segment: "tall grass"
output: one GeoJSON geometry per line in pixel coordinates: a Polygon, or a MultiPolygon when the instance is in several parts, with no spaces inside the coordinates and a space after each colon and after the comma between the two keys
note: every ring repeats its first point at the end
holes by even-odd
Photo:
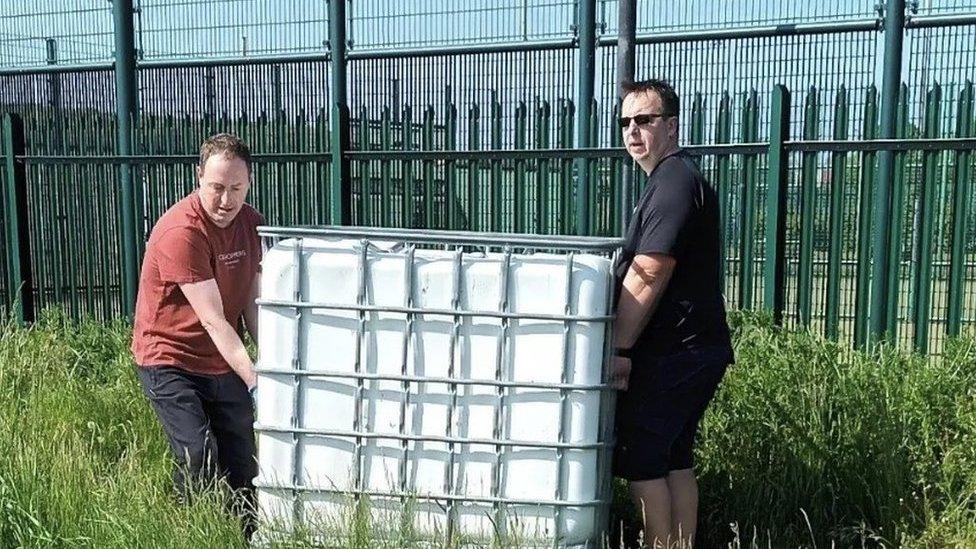
{"type": "Polygon", "coordinates": [[[728,525],[734,524],[742,535],[781,542],[849,546],[876,541],[889,546],[976,546],[976,342],[972,338],[950,341],[943,356],[928,359],[883,348],[871,354],[857,353],[808,333],[786,333],[773,327],[767,318],[751,315],[733,316],[738,365],[733,366],[703,423],[698,460],[702,498],[702,538],[711,546],[728,539],[728,525]]]}
{"type": "MultiPolygon", "coordinates": [[[[702,502],[700,546],[845,546],[865,544],[914,547],[976,546],[976,339],[963,339],[950,343],[943,357],[929,360],[884,349],[871,355],[850,352],[810,334],[781,332],[760,316],[736,314],[734,319],[738,364],[732,367],[704,422],[698,457],[702,502]]],[[[224,513],[219,496],[199,498],[188,506],[178,505],[171,494],[170,463],[163,434],[138,386],[127,352],[129,329],[125,324],[75,323],[51,311],[29,330],[8,325],[0,331],[0,547],[244,547],[236,520],[224,513]]],[[[380,522],[353,511],[341,521],[350,528],[347,536],[333,539],[348,547],[374,547],[381,542],[373,536],[380,522]]],[[[315,543],[315,533],[303,531],[275,543],[281,546],[307,546],[315,543]]],[[[392,545],[414,537],[408,532],[392,545]]]]}

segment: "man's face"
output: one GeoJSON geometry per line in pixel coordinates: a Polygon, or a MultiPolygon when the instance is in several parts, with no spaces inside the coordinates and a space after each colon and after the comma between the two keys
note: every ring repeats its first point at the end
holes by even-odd
{"type": "Polygon", "coordinates": [[[250,174],[246,163],[238,157],[221,154],[216,154],[208,158],[204,167],[197,167],[197,175],[200,185],[199,193],[202,205],[208,216],[217,226],[223,228],[229,226],[239,212],[245,202],[246,197],[250,184],[250,174]]]}
{"type": "MultiPolygon", "coordinates": [[[[673,116],[654,116],[648,123],[638,124],[636,120],[631,120],[629,126],[622,129],[623,141],[628,152],[635,161],[640,162],[647,159],[659,160],[667,150],[677,143],[677,118],[673,116]]],[[[660,115],[665,113],[661,99],[657,93],[653,91],[646,92],[633,92],[627,95],[622,102],[621,113],[622,117],[634,117],[640,115],[660,115]]]]}

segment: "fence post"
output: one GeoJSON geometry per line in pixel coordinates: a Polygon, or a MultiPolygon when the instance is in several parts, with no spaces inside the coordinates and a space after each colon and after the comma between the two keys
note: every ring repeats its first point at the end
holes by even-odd
{"type": "MultiPolygon", "coordinates": [[[[807,328],[811,325],[813,304],[813,267],[815,222],[816,210],[815,206],[817,181],[818,155],[815,151],[803,151],[802,156],[802,173],[800,193],[800,237],[798,267],[797,300],[799,323],[807,328]]],[[[805,140],[819,140],[819,91],[812,86],[807,93],[805,101],[803,127],[803,136],[805,140]]]]}
{"type": "MultiPolygon", "coordinates": [[[[864,348],[868,343],[868,330],[870,274],[871,216],[872,191],[875,180],[875,153],[866,151],[861,154],[861,165],[858,218],[858,226],[857,277],[855,295],[854,342],[857,347],[864,348]]],[[[866,93],[862,131],[863,138],[867,140],[874,139],[877,131],[877,89],[872,84],[866,93]]]]}
{"type": "MultiPolygon", "coordinates": [[[[937,196],[939,152],[926,150],[923,154],[922,170],[923,174],[922,187],[919,192],[919,207],[917,259],[915,277],[914,313],[914,347],[920,353],[924,354],[928,352],[932,286],[932,269],[935,220],[935,201],[937,196]]],[[[927,93],[925,115],[925,138],[938,138],[941,119],[941,86],[937,84],[927,93]]]]}
{"type": "MultiPolygon", "coordinates": [[[[618,116],[620,115],[620,107],[624,98],[623,83],[633,80],[635,71],[636,11],[637,0],[618,0],[618,25],[616,87],[617,92],[618,116]]],[[[619,200],[619,218],[620,230],[619,235],[625,234],[629,225],[633,203],[633,160],[625,159],[622,167],[621,190],[619,200]]],[[[620,135],[619,131],[615,132],[620,135]]]]}
{"type": "Polygon", "coordinates": [[[2,212],[6,222],[7,280],[7,291],[11,315],[20,323],[33,322],[34,316],[33,283],[30,256],[26,171],[23,161],[18,162],[15,157],[25,155],[25,136],[23,122],[19,116],[11,113],[4,116],[2,124],[3,150],[6,188],[4,189],[6,206],[6,211],[2,212]]]}
{"type": "MultiPolygon", "coordinates": [[[[718,154],[716,161],[716,168],[717,178],[715,182],[716,190],[719,196],[720,219],[721,223],[720,238],[720,256],[721,260],[720,279],[720,286],[724,291],[726,287],[728,244],[730,240],[729,229],[730,194],[733,190],[733,185],[730,173],[731,155],[727,154],[718,154]]],[[[729,94],[725,91],[720,99],[717,120],[715,126],[715,143],[720,144],[726,144],[730,141],[731,129],[731,102],[729,94]]]]}
{"type": "MultiPolygon", "coordinates": [[[[491,194],[490,230],[497,232],[502,230],[503,216],[503,178],[500,160],[492,160],[490,165],[491,175],[491,180],[490,184],[491,194]]],[[[490,114],[490,148],[499,151],[502,147],[502,108],[497,98],[497,92],[493,90],[491,99],[490,114]]]]}
{"type": "MultiPolygon", "coordinates": [[[[880,150],[879,159],[878,182],[874,208],[873,247],[874,260],[872,266],[871,307],[869,330],[872,342],[887,339],[896,328],[888,320],[889,271],[891,267],[889,226],[892,215],[891,191],[894,168],[894,150],[880,150]]],[[[905,16],[905,0],[887,0],[885,4],[884,21],[885,45],[882,77],[881,124],[879,139],[890,139],[895,137],[899,88],[901,77],[902,50],[905,16]]]]}
{"type": "MultiPolygon", "coordinates": [[[[845,227],[843,222],[845,210],[844,200],[846,184],[846,163],[847,153],[843,151],[836,151],[831,154],[831,171],[828,264],[827,291],[825,323],[825,337],[836,340],[839,334],[842,275],[842,262],[845,256],[843,248],[845,227]]],[[[834,129],[833,140],[845,142],[848,138],[848,95],[845,86],[841,85],[836,95],[834,110],[834,129]]]]}
{"type": "Polygon", "coordinates": [[[689,140],[692,145],[700,145],[703,143],[704,123],[704,103],[703,98],[700,92],[696,92],[693,100],[691,116],[690,133],[689,140]]]}
{"type": "MultiPolygon", "coordinates": [[[[579,95],[576,102],[577,108],[577,148],[587,148],[593,146],[590,124],[592,113],[595,79],[596,21],[595,22],[596,0],[579,0],[579,8],[580,20],[578,33],[579,39],[579,56],[578,73],[579,95]]],[[[576,163],[575,207],[576,227],[576,235],[589,235],[591,231],[590,222],[590,186],[589,181],[591,160],[586,158],[577,158],[576,163]]]]}
{"type": "MultiPolygon", "coordinates": [[[[901,265],[904,245],[904,226],[908,195],[907,185],[911,178],[906,176],[907,153],[902,153],[894,156],[891,181],[899,183],[892,185],[889,203],[891,214],[887,231],[889,267],[887,273],[887,289],[884,326],[890,327],[886,337],[892,341],[897,340],[899,316],[902,299],[901,265]]],[[[900,86],[897,106],[895,136],[898,140],[909,137],[909,126],[910,122],[908,89],[906,83],[900,86]]],[[[912,295],[910,286],[907,295],[912,295]]]]}
{"type": "MultiPolygon", "coordinates": [[[[742,222],[739,254],[740,258],[739,285],[739,306],[744,309],[751,309],[755,307],[754,299],[755,277],[755,247],[756,225],[755,207],[756,203],[756,190],[758,175],[756,155],[751,153],[743,156],[741,177],[743,186],[742,199],[742,222]]],[[[756,89],[751,89],[745,97],[742,122],[742,141],[748,143],[757,141],[758,132],[758,116],[759,104],[756,89]]]]}
{"type": "MultiPolygon", "coordinates": [[[[117,115],[117,154],[123,156],[133,155],[133,127],[138,108],[137,93],[132,0],[113,0],[114,26],[116,99],[117,115]]],[[[123,266],[122,303],[123,311],[129,319],[133,317],[138,281],[138,270],[137,243],[140,233],[136,225],[136,212],[142,209],[136,200],[135,187],[132,162],[123,162],[120,171],[120,210],[122,218],[122,258],[123,266]]]]}
{"type": "Polygon", "coordinates": [[[768,154],[765,238],[764,283],[763,308],[772,312],[776,324],[781,323],[785,306],[785,246],[788,178],[788,155],[784,145],[789,136],[790,120],[790,93],[784,85],[776,85],[773,91],[770,115],[770,126],[768,154]]]}
{"type": "Polygon", "coordinates": [[[347,225],[351,223],[351,189],[349,179],[349,162],[345,154],[349,147],[349,112],[347,96],[346,15],[346,0],[329,0],[329,37],[331,68],[331,92],[332,96],[331,129],[332,133],[331,144],[330,211],[329,222],[334,225],[347,225]]]}
{"type": "MultiPolygon", "coordinates": [[[[61,74],[57,72],[53,71],[47,76],[49,98],[48,103],[52,111],[52,115],[55,125],[55,131],[52,137],[54,148],[59,154],[64,154],[64,135],[62,105],[62,89],[61,74]]],[[[58,63],[57,52],[57,41],[53,38],[46,38],[46,60],[48,65],[55,65],[58,63]]]]}
{"type": "MultiPolygon", "coordinates": [[[[969,163],[971,156],[971,151],[958,151],[955,157],[954,188],[953,192],[954,202],[952,218],[952,236],[949,287],[947,299],[948,303],[948,321],[947,329],[950,336],[959,336],[962,320],[962,315],[965,281],[965,256],[968,232],[969,202],[971,188],[969,163]]],[[[974,132],[973,121],[973,82],[967,81],[960,95],[958,106],[956,137],[961,138],[972,137],[974,132]]]]}

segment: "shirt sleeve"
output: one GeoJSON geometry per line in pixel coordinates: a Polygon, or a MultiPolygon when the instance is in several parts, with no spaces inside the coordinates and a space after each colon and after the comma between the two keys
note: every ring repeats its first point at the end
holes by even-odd
{"type": "Polygon", "coordinates": [[[635,253],[640,254],[656,253],[675,256],[684,250],[688,234],[699,207],[695,189],[696,185],[693,179],[685,175],[674,178],[662,178],[644,208],[639,244],[635,253]]]}
{"type": "Polygon", "coordinates": [[[189,228],[174,228],[163,234],[157,243],[158,268],[161,281],[182,284],[200,282],[214,278],[210,248],[203,235],[189,228]]]}

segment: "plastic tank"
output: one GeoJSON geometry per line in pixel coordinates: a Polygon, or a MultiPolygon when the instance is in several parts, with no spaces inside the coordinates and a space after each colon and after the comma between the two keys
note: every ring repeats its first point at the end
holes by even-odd
{"type": "MultiPolygon", "coordinates": [[[[515,237],[484,236],[475,251],[460,233],[317,230],[306,234],[269,229],[261,231],[276,240],[262,263],[257,419],[259,476],[256,482],[262,517],[288,529],[298,520],[310,524],[337,524],[355,499],[367,495],[373,509],[395,511],[411,500],[411,519],[420,534],[455,534],[488,540],[499,532],[560,545],[595,544],[605,531],[609,453],[607,447],[611,392],[606,389],[604,372],[611,290],[610,258],[615,240],[575,239],[558,253],[530,253],[532,246],[503,244],[515,237]],[[435,243],[464,240],[448,249],[422,249],[436,235],[435,243]],[[597,253],[571,251],[586,244],[597,253]]],[[[539,241],[533,247],[558,246],[552,239],[539,241]]]]}

